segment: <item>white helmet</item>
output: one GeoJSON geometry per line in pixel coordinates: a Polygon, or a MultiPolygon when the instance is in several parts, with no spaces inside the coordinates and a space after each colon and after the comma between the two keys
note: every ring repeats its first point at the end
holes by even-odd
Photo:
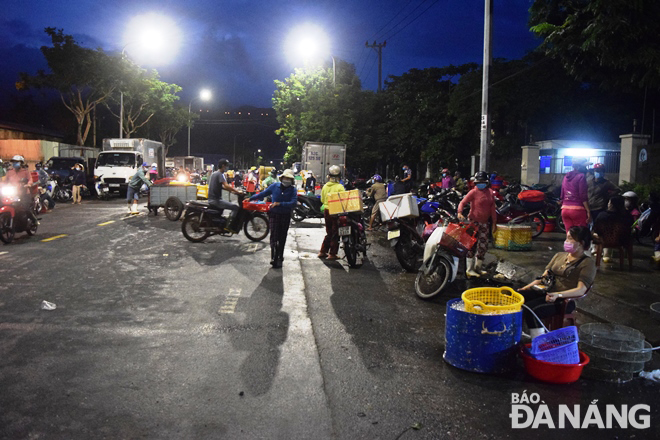
{"type": "Polygon", "coordinates": [[[157,168],[157,163],[152,163],[152,168],[157,168]]]}
{"type": "Polygon", "coordinates": [[[637,194],[635,192],[631,191],[628,191],[624,193],[621,195],[625,198],[638,198],[637,194]]]}
{"type": "Polygon", "coordinates": [[[336,177],[340,175],[341,174],[341,170],[339,166],[335,165],[331,165],[333,166],[330,166],[328,172],[330,176],[336,177]]]}
{"type": "Polygon", "coordinates": [[[15,161],[21,162],[25,162],[25,160],[23,156],[20,155],[16,155],[12,157],[12,161],[17,162],[15,161]]]}

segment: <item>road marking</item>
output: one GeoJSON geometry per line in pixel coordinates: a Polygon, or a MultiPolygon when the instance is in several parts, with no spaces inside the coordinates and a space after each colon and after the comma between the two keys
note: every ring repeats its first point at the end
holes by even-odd
{"type": "Polygon", "coordinates": [[[61,234],[45,239],[40,240],[43,242],[48,242],[61,238],[68,236],[68,234],[61,234]]]}
{"type": "Polygon", "coordinates": [[[8,253],[8,251],[2,251],[4,252],[0,252],[0,255],[3,255],[8,253]]]}
{"type": "Polygon", "coordinates": [[[241,294],[241,288],[229,288],[229,292],[224,302],[222,307],[218,310],[218,314],[233,314],[236,306],[241,294]]]}
{"type": "Polygon", "coordinates": [[[98,226],[105,226],[111,224],[115,222],[114,220],[110,220],[112,221],[108,221],[103,223],[98,224],[98,226]]]}

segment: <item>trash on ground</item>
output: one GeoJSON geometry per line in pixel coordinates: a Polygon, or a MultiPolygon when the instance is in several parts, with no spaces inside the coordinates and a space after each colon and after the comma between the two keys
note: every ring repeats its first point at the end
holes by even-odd
{"type": "Polygon", "coordinates": [[[516,272],[516,267],[512,263],[505,261],[499,261],[496,268],[496,272],[504,276],[509,279],[514,279],[516,272]]]}
{"type": "Polygon", "coordinates": [[[56,304],[44,300],[41,304],[41,309],[46,310],[55,310],[56,308],[56,304]]]}

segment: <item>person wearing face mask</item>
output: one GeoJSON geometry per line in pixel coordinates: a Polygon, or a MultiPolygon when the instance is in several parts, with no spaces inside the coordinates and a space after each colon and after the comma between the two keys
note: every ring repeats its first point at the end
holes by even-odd
{"type": "Polygon", "coordinates": [[[603,212],[607,210],[609,200],[613,196],[619,193],[620,189],[612,182],[605,178],[604,169],[605,171],[605,165],[601,163],[598,163],[593,166],[593,174],[589,172],[587,176],[588,198],[589,207],[591,214],[591,219],[595,222],[599,215],[603,212]]]}
{"type": "Polygon", "coordinates": [[[639,210],[638,196],[635,192],[631,191],[626,192],[621,195],[624,199],[624,206],[626,210],[632,217],[633,221],[637,221],[641,214],[639,210]]]}
{"type": "Polygon", "coordinates": [[[489,232],[489,219],[492,223],[493,232],[495,231],[497,220],[496,206],[494,197],[489,187],[489,178],[486,172],[481,171],[475,174],[475,186],[461,201],[458,207],[458,216],[461,221],[466,220],[462,213],[467,203],[471,206],[468,215],[468,219],[472,222],[477,223],[478,232],[477,235],[477,243],[468,251],[466,265],[467,265],[466,274],[468,278],[481,276],[483,261],[488,248],[489,232]]]}
{"type": "Polygon", "coordinates": [[[72,190],[73,200],[72,204],[81,204],[82,199],[81,194],[81,189],[85,186],[86,180],[83,165],[76,163],[73,168],[72,177],[73,178],[72,183],[73,183],[72,190]]]}
{"type": "Polygon", "coordinates": [[[280,182],[271,184],[267,189],[250,197],[250,200],[260,200],[268,196],[272,197],[272,203],[268,212],[270,229],[271,260],[270,264],[275,268],[282,268],[283,255],[289,227],[291,220],[291,214],[297,203],[297,189],[294,184],[295,177],[291,169],[286,169],[280,177],[280,182]]]}
{"type": "MultiPolygon", "coordinates": [[[[525,304],[530,308],[542,319],[561,313],[561,302],[568,298],[576,298],[584,295],[593,283],[596,275],[596,268],[594,260],[585,254],[591,243],[591,234],[588,228],[584,226],[573,226],[568,230],[566,239],[564,243],[564,252],[560,252],[554,255],[542,276],[518,290],[525,298],[525,304]],[[551,279],[554,275],[554,282],[544,283],[543,279],[551,279]]],[[[523,315],[530,332],[532,339],[546,332],[541,325],[526,308],[523,308],[523,315]]],[[[566,313],[571,313],[574,309],[576,303],[572,302],[567,308],[566,313]]]]}
{"type": "Polygon", "coordinates": [[[403,165],[402,169],[403,171],[403,178],[401,179],[401,183],[405,186],[405,190],[406,192],[410,192],[412,187],[412,172],[408,165],[403,165]]]}
{"type": "Polygon", "coordinates": [[[451,176],[449,172],[449,169],[445,168],[442,171],[442,178],[441,183],[442,189],[449,189],[454,188],[455,184],[454,180],[451,176]]]}
{"type": "Polygon", "coordinates": [[[148,170],[148,163],[144,162],[135,174],[131,178],[127,190],[127,201],[129,209],[129,213],[134,214],[138,214],[137,206],[138,204],[140,190],[143,184],[145,184],[149,187],[154,184],[146,177],[148,170]]]}
{"type": "Polygon", "coordinates": [[[573,226],[587,226],[591,221],[591,215],[588,200],[588,195],[587,184],[585,175],[588,163],[586,159],[577,157],[572,160],[573,170],[566,174],[562,182],[561,193],[561,214],[566,230],[570,229],[573,226]]]}
{"type": "Polygon", "coordinates": [[[26,169],[22,167],[25,161],[22,155],[14,155],[11,161],[11,165],[10,169],[6,173],[5,178],[5,182],[15,185],[21,185],[21,179],[27,179],[27,184],[24,186],[31,187],[34,183],[31,173],[26,169]]]}

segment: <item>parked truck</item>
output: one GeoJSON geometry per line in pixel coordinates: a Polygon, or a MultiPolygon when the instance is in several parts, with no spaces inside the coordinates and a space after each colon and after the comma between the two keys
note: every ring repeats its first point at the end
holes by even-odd
{"type": "MultiPolygon", "coordinates": [[[[179,157],[172,157],[171,159],[173,162],[173,167],[177,169],[182,167],[188,169],[189,171],[200,170],[200,171],[204,169],[204,157],[186,156],[181,156],[179,157]]],[[[168,162],[170,159],[168,157],[168,162]]]]}
{"type": "Polygon", "coordinates": [[[346,157],[346,144],[341,144],[318,142],[308,142],[304,143],[302,154],[302,162],[301,166],[303,170],[311,171],[316,177],[319,183],[325,183],[329,167],[333,165],[339,166],[342,172],[344,178],[346,157]]]}
{"type": "Polygon", "coordinates": [[[94,171],[94,175],[102,182],[108,185],[110,191],[125,194],[129,181],[145,161],[150,166],[155,163],[158,169],[158,178],[165,177],[165,149],[163,144],[159,142],[141,138],[129,138],[125,139],[103,139],[103,151],[99,153],[94,171]]]}

